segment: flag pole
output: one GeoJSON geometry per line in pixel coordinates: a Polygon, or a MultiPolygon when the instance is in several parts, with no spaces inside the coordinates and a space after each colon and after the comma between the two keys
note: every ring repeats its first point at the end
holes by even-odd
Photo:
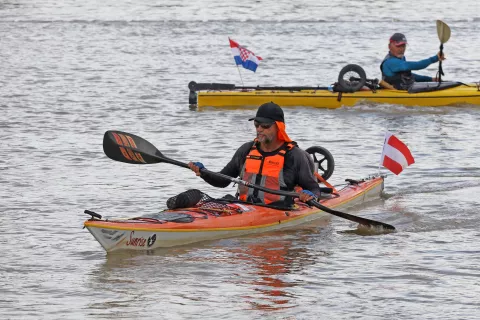
{"type": "Polygon", "coordinates": [[[382,151],[379,163],[378,169],[378,173],[380,176],[381,166],[383,165],[382,161],[384,154],[385,146],[387,142],[386,140],[387,136],[388,129],[387,131],[386,129],[384,136],[384,141],[382,149],[382,151]]]}
{"type": "Polygon", "coordinates": [[[241,80],[242,86],[244,86],[243,80],[241,74],[240,70],[237,64],[236,66],[241,80]]]}
{"type": "MultiPolygon", "coordinates": [[[[240,69],[239,68],[237,63],[236,66],[241,80],[242,86],[244,86],[243,79],[241,75],[240,69]]],[[[228,37],[230,43],[231,49],[232,47],[232,39],[231,41],[230,37],[228,37]]],[[[235,44],[238,46],[238,43],[235,44]]],[[[234,57],[235,60],[235,55],[233,55],[234,57]]]]}

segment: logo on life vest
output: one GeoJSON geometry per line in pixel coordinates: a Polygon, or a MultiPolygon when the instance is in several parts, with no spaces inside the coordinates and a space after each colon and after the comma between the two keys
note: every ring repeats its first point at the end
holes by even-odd
{"type": "Polygon", "coordinates": [[[268,162],[269,165],[275,166],[279,166],[280,164],[280,162],[278,161],[274,161],[269,159],[268,162]]]}

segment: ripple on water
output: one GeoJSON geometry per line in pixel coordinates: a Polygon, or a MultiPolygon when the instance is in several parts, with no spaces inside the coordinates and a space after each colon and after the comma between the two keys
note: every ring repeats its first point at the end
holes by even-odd
{"type": "MultiPolygon", "coordinates": [[[[2,314],[7,318],[71,317],[85,319],[117,317],[179,319],[183,318],[288,319],[335,318],[384,319],[394,313],[397,318],[475,319],[478,310],[479,220],[477,195],[479,191],[478,107],[466,106],[424,108],[362,103],[356,107],[330,110],[299,107],[285,108],[287,131],[301,147],[324,146],[334,155],[336,168],[330,182],[339,186],[347,178],[361,178],[385,169],[378,169],[385,129],[394,132],[411,149],[416,161],[399,176],[387,175],[383,198],[345,212],[395,225],[397,233],[360,235],[351,232],[358,225],[334,216],[328,224],[256,236],[228,239],[151,252],[107,254],[82,226],[87,208],[111,218],[155,213],[165,208],[166,199],[190,188],[200,189],[214,197],[236,192],[234,187],[219,189],[208,185],[188,170],[165,163],[135,166],[112,161],[102,153],[103,132],[113,129],[134,133],[153,143],[165,155],[180,162],[202,161],[209,170],[221,170],[241,144],[254,138],[255,130],[249,121],[257,108],[189,109],[187,84],[191,81],[260,85],[327,85],[336,81],[342,65],[360,63],[370,78],[380,78],[378,66],[386,52],[388,36],[400,29],[409,37],[408,60],[420,60],[439,51],[435,20],[447,13],[453,37],[444,46],[449,59],[442,64],[447,78],[468,82],[479,81],[475,66],[479,50],[478,18],[471,17],[480,4],[469,1],[424,1],[413,6],[387,1],[376,1],[374,5],[356,1],[262,2],[262,9],[255,1],[215,4],[205,1],[185,3],[132,3],[128,1],[64,1],[60,3],[45,1],[0,3],[2,76],[0,80],[0,124],[2,156],[0,160],[0,242],[2,246],[2,314]],[[264,58],[256,73],[236,69],[227,42],[230,36],[264,58]]],[[[435,75],[438,66],[434,64],[421,73],[435,75]]]]}

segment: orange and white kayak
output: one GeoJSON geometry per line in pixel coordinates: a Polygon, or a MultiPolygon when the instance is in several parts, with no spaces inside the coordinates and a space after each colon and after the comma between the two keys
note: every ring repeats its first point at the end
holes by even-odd
{"type": "MultiPolygon", "coordinates": [[[[220,202],[216,207],[211,204],[188,208],[168,210],[152,215],[123,219],[103,219],[97,214],[90,212],[93,216],[83,224],[107,252],[126,249],[139,250],[149,250],[162,247],[171,247],[203,241],[240,236],[296,227],[303,224],[308,224],[318,220],[329,220],[331,215],[315,207],[311,207],[298,201],[292,209],[282,209],[236,201],[220,202]]],[[[349,180],[349,184],[344,187],[337,192],[320,201],[322,205],[331,208],[339,209],[362,204],[367,201],[379,198],[384,186],[384,178],[380,176],[357,181],[349,180]]]]}

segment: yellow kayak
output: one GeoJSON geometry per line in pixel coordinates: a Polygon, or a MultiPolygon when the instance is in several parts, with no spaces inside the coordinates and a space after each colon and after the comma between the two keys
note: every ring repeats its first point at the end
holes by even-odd
{"type": "Polygon", "coordinates": [[[306,106],[320,108],[331,108],[350,107],[364,103],[387,104],[396,104],[406,106],[436,107],[447,106],[480,105],[480,83],[465,84],[454,82],[442,82],[441,86],[433,83],[419,83],[425,91],[421,92],[422,88],[416,88],[421,91],[410,91],[383,89],[372,90],[365,87],[355,92],[338,92],[330,91],[325,87],[321,87],[302,90],[302,87],[273,87],[269,90],[266,86],[259,90],[253,89],[213,90],[190,91],[190,104],[195,104],[199,107],[233,107],[256,106],[272,101],[283,107],[292,106],[306,106]]]}

